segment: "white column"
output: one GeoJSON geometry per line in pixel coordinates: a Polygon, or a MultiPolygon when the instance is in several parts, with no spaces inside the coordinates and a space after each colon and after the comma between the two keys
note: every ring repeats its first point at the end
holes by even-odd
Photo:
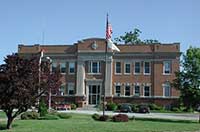
{"type": "Polygon", "coordinates": [[[77,92],[76,93],[77,96],[84,96],[85,94],[85,72],[84,61],[78,60],[77,65],[77,80],[76,85],[77,83],[76,88],[77,92]]]}
{"type": "Polygon", "coordinates": [[[105,83],[105,93],[106,97],[111,97],[112,95],[112,60],[110,59],[108,59],[106,63],[106,68],[105,83]]]}

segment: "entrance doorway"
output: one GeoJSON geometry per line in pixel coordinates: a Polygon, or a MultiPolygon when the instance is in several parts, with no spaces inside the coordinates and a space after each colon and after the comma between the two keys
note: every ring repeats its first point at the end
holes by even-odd
{"type": "Polygon", "coordinates": [[[99,104],[100,100],[100,85],[89,85],[89,100],[88,104],[91,105],[95,105],[99,104]]]}

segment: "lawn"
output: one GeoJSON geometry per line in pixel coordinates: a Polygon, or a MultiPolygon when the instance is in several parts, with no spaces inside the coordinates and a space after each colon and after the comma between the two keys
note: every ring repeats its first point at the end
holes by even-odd
{"type": "MultiPolygon", "coordinates": [[[[186,131],[200,131],[200,124],[196,123],[180,123],[168,122],[148,121],[140,121],[138,120],[134,121],[130,121],[126,123],[106,122],[94,121],[89,115],[85,115],[73,114],[71,119],[48,120],[16,120],[13,125],[12,132],[132,132],[136,131],[138,132],[142,132],[149,131],[147,132],[164,131],[171,131],[175,132],[186,131]]],[[[10,131],[4,130],[1,131],[4,132],[8,132],[10,131]]],[[[4,122],[3,122],[4,125],[6,123],[4,122]]],[[[1,126],[2,122],[0,122],[1,126]]]]}

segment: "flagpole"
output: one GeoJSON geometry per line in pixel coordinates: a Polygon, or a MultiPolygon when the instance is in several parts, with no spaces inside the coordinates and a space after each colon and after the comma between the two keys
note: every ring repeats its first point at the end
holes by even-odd
{"type": "MultiPolygon", "coordinates": [[[[106,34],[106,39],[105,52],[105,65],[104,78],[104,84],[103,97],[103,117],[105,114],[105,106],[106,98],[105,94],[106,88],[106,75],[107,71],[106,73],[107,69],[107,56],[108,48],[107,50],[108,44],[107,40],[107,36],[106,34]]],[[[107,35],[108,25],[108,15],[107,13],[106,22],[106,33],[107,35]]]]}

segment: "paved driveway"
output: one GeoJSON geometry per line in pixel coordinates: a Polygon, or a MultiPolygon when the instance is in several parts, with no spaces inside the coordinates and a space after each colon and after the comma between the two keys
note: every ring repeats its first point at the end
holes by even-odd
{"type": "MultiPolygon", "coordinates": [[[[135,117],[139,117],[144,118],[142,117],[149,118],[156,118],[169,119],[188,120],[198,120],[199,116],[198,113],[193,113],[195,114],[191,113],[151,113],[147,114],[133,113],[124,113],[126,114],[130,117],[135,116],[135,117]]],[[[74,113],[87,114],[91,115],[95,113],[100,114],[102,114],[102,111],[97,111],[81,110],[68,110],[66,111],[60,111],[58,112],[67,113],[74,113]]],[[[118,113],[110,111],[105,111],[106,115],[113,115],[118,114],[118,113]]]]}

